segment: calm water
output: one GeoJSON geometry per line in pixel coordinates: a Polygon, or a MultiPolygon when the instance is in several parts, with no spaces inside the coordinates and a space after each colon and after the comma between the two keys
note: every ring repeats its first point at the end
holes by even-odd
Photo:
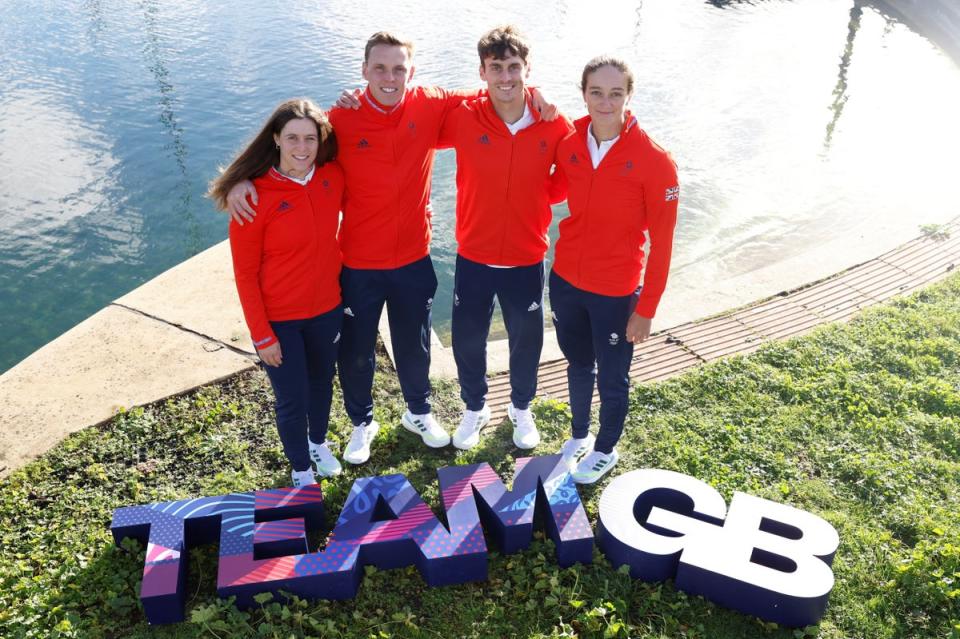
{"type": "MultiPolygon", "coordinates": [[[[668,292],[686,300],[776,263],[802,257],[838,238],[896,243],[916,234],[920,224],[945,221],[960,213],[960,180],[956,179],[957,144],[960,140],[960,69],[942,35],[885,15],[875,4],[840,0],[764,1],[747,4],[678,0],[608,3],[605,16],[591,15],[592,3],[446,2],[379,3],[308,2],[132,0],[20,2],[0,0],[0,324],[7,345],[0,358],[0,372],[130,289],[226,237],[226,222],[202,196],[207,182],[282,98],[303,94],[329,105],[342,88],[359,85],[363,41],[377,28],[408,32],[418,41],[417,81],[453,87],[478,86],[475,41],[485,29],[502,22],[517,22],[533,39],[533,80],[573,116],[584,109],[575,87],[583,62],[602,51],[618,54],[633,62],[639,79],[632,106],[645,128],[677,157],[683,188],[676,254],[668,292]]],[[[442,153],[435,174],[435,257],[444,287],[435,306],[439,330],[448,321],[453,257],[453,156],[442,153]]]]}

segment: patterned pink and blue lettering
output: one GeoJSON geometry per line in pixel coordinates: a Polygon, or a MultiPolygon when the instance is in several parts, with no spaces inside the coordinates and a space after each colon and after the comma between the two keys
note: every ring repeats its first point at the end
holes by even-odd
{"type": "Polygon", "coordinates": [[[364,564],[386,569],[416,565],[428,585],[435,586],[482,580],[487,577],[487,548],[484,536],[484,524],[504,552],[514,552],[529,545],[538,503],[545,514],[545,528],[556,544],[558,560],[562,565],[591,561],[593,536],[577,491],[560,456],[517,459],[513,488],[509,492],[489,464],[443,468],[438,473],[447,526],[442,523],[405,477],[399,474],[355,480],[335,527],[319,552],[307,552],[306,533],[322,526],[323,499],[320,487],[286,488],[121,508],[114,513],[112,530],[117,543],[130,536],[148,544],[141,598],[150,624],[182,621],[188,549],[219,540],[218,596],[235,596],[238,607],[253,606],[256,593],[285,591],[305,598],[344,599],[356,596],[364,564]]]}
{"type": "Polygon", "coordinates": [[[547,533],[555,544],[558,563],[565,567],[577,563],[590,563],[592,559],[593,533],[568,468],[560,455],[516,459],[512,490],[508,490],[488,463],[442,468],[438,472],[443,503],[449,518],[480,525],[493,537],[502,552],[509,554],[528,547],[532,538],[535,514],[538,501],[546,514],[543,523],[547,533]]]}

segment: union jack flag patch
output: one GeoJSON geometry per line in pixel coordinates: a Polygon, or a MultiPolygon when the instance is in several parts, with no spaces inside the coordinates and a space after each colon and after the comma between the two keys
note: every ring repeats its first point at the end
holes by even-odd
{"type": "Polygon", "coordinates": [[[679,194],[679,186],[673,186],[675,187],[670,187],[666,189],[665,196],[665,201],[669,201],[678,200],[679,194]]]}

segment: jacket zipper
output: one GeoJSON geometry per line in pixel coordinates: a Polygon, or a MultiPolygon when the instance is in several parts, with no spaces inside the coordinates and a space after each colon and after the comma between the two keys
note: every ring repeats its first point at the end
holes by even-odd
{"type": "Polygon", "coordinates": [[[515,149],[516,135],[510,134],[510,159],[507,166],[507,182],[505,192],[505,200],[502,209],[506,215],[501,236],[501,247],[500,245],[498,264],[504,263],[504,250],[509,228],[511,225],[511,217],[509,213],[510,194],[512,182],[512,168],[515,149]]]}

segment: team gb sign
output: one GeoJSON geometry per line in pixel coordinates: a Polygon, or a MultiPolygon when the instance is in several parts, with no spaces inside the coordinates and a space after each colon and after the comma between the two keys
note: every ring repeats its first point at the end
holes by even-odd
{"type": "MultiPolygon", "coordinates": [[[[487,579],[487,538],[506,554],[526,549],[532,538],[535,511],[544,513],[542,524],[555,545],[558,564],[591,563],[594,536],[569,471],[559,455],[518,459],[510,491],[487,463],[438,469],[444,525],[402,474],[356,479],[322,551],[309,552],[306,533],[321,527],[323,500],[320,486],[265,490],[121,508],[115,511],[111,528],[116,542],[132,536],[147,545],[140,597],[150,624],[170,623],[183,620],[188,550],[202,544],[219,542],[218,595],[235,596],[238,607],[252,606],[256,593],[285,591],[307,598],[342,599],[355,597],[366,564],[386,569],[415,565],[431,587],[487,579]]],[[[678,588],[736,610],[794,628],[816,623],[823,615],[834,580],[830,565],[840,540],[834,528],[823,519],[794,507],[736,492],[728,508],[720,493],[700,480],[671,471],[641,468],[616,477],[601,494],[596,542],[614,566],[628,565],[632,577],[650,582],[673,578],[678,588]]]]}

